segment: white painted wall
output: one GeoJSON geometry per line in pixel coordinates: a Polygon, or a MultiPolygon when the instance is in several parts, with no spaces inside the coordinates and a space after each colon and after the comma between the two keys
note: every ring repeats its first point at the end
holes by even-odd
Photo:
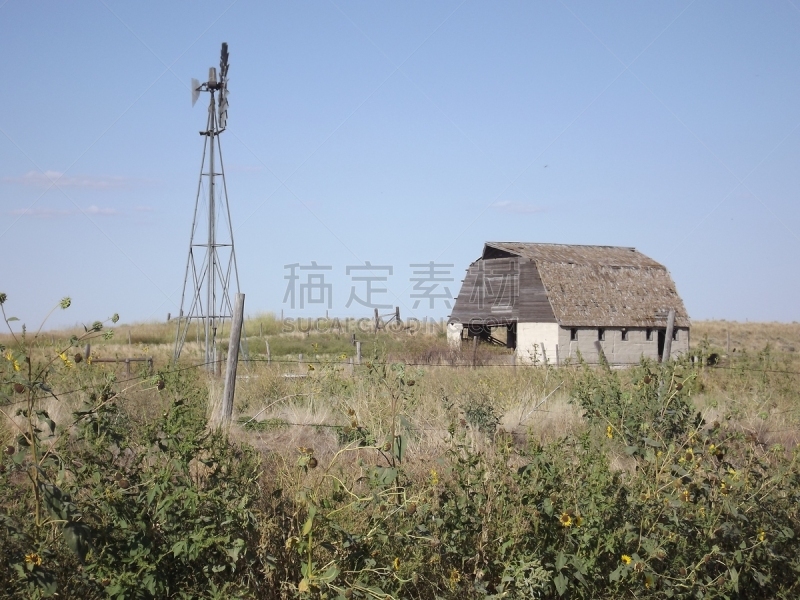
{"type": "Polygon", "coordinates": [[[534,363],[534,357],[542,364],[547,363],[555,365],[557,361],[557,347],[559,340],[559,325],[555,323],[517,323],[517,358],[520,363],[534,363]]]}
{"type": "Polygon", "coordinates": [[[457,349],[461,347],[463,325],[457,322],[447,323],[447,339],[449,346],[453,349],[457,349]]]}

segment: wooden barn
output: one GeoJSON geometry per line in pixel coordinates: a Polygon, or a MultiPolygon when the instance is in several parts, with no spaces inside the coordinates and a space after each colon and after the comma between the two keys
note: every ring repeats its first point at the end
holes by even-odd
{"type": "Polygon", "coordinates": [[[667,268],[633,248],[621,247],[507,242],[486,242],[481,257],[470,265],[448,322],[448,337],[452,345],[460,344],[462,339],[474,337],[515,348],[518,362],[559,364],[568,359],[575,361],[579,353],[586,362],[597,363],[601,350],[610,364],[635,364],[644,356],[658,361],[671,345],[671,356],[689,351],[690,320],[667,268]],[[675,314],[672,341],[667,344],[666,335],[670,310],[675,314]]]}

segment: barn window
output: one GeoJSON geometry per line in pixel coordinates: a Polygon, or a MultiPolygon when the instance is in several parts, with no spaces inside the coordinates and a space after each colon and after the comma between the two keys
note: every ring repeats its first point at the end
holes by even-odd
{"type": "Polygon", "coordinates": [[[653,329],[651,328],[647,328],[646,331],[646,341],[653,341],[653,329]]]}
{"type": "Polygon", "coordinates": [[[678,329],[676,328],[674,329],[673,330],[673,335],[672,337],[673,341],[677,341],[678,339],[678,329]]]}
{"type": "Polygon", "coordinates": [[[622,341],[628,341],[628,330],[624,328],[621,331],[621,337],[622,341]]]}
{"type": "Polygon", "coordinates": [[[603,328],[599,328],[598,331],[598,340],[600,341],[604,341],[605,339],[605,329],[603,328]]]}
{"type": "Polygon", "coordinates": [[[577,328],[571,328],[570,331],[570,341],[577,341],[578,337],[578,332],[577,328]]]}

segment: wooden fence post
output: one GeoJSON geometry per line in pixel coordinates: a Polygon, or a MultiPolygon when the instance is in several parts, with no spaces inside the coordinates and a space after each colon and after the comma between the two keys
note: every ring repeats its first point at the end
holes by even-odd
{"type": "Polygon", "coordinates": [[[242,293],[237,293],[235,299],[235,303],[231,327],[224,387],[221,409],[221,420],[223,425],[228,425],[232,417],[239,349],[242,329],[244,304],[245,295],[242,293]]]}
{"type": "Polygon", "coordinates": [[[360,340],[355,342],[356,350],[356,364],[360,365],[362,361],[361,348],[361,344],[360,340]]]}
{"type": "Polygon", "coordinates": [[[478,340],[478,336],[476,335],[474,336],[473,337],[473,348],[472,367],[475,368],[477,363],[477,356],[478,340]]]}
{"type": "Polygon", "coordinates": [[[675,315],[675,309],[670,309],[667,322],[667,327],[665,335],[665,340],[662,359],[662,362],[667,362],[670,358],[674,327],[675,315]]]}

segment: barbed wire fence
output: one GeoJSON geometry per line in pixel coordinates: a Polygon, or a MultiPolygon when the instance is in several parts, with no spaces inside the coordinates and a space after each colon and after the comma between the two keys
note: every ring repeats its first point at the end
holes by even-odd
{"type": "MultiPolygon", "coordinates": [[[[329,367],[352,368],[355,375],[356,370],[363,372],[377,366],[388,366],[399,364],[409,367],[429,369],[455,369],[463,371],[470,371],[486,369],[509,369],[518,370],[547,368],[557,370],[572,367],[580,367],[580,363],[558,366],[551,365],[489,364],[479,365],[405,361],[399,360],[366,360],[360,365],[347,361],[302,358],[278,358],[240,357],[238,362],[247,365],[260,365],[306,367],[310,365],[319,368],[329,367]]],[[[800,370],[754,368],[742,365],[705,364],[701,368],[711,370],[735,371],[746,373],[771,374],[800,376],[800,370]]],[[[281,402],[290,398],[310,395],[310,393],[299,393],[289,395],[272,401],[251,417],[241,417],[237,423],[239,427],[255,429],[259,427],[257,418],[281,402]]],[[[130,388],[141,383],[150,383],[156,387],[164,373],[150,371],[113,380],[116,385],[132,384],[130,388]]],[[[270,424],[276,428],[297,427],[326,428],[340,430],[348,429],[349,425],[329,423],[296,423],[283,419],[276,419],[270,424]]],[[[213,364],[224,364],[224,359],[213,361],[207,361],[171,367],[167,373],[177,373],[205,368],[213,364]]],[[[85,385],[60,392],[51,392],[52,396],[58,399],[77,393],[90,391],[91,386],[85,385]]],[[[771,430],[762,430],[762,434],[792,433],[800,433],[800,426],[791,428],[771,430]]],[[[444,428],[420,427],[408,429],[415,432],[448,431],[444,428]]],[[[786,415],[800,411],[800,406],[774,414],[786,415]]],[[[546,396],[546,400],[564,384],[563,380],[546,396]]],[[[534,412],[548,412],[541,408],[543,401],[535,405],[534,412]]],[[[248,379],[252,374],[241,374],[238,379],[248,379]]],[[[12,406],[25,401],[8,402],[4,406],[12,406]]]]}

